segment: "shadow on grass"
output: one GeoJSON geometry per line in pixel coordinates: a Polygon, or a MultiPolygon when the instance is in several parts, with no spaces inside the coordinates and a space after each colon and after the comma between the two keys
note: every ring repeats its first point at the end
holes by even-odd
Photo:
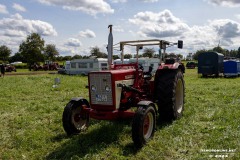
{"type": "Polygon", "coordinates": [[[119,135],[124,133],[123,132],[123,128],[128,124],[125,123],[131,123],[128,121],[119,121],[109,122],[105,121],[105,122],[97,124],[94,129],[89,130],[85,132],[75,136],[69,137],[67,135],[63,134],[56,135],[55,137],[52,137],[52,141],[57,142],[64,140],[62,139],[67,139],[67,143],[66,141],[62,146],[58,148],[47,156],[46,158],[47,160],[58,159],[70,159],[74,157],[83,158],[87,156],[94,155],[100,152],[108,147],[112,144],[118,144],[119,142],[119,135]]]}
{"type": "MultiPolygon", "coordinates": [[[[85,132],[75,136],[69,137],[65,134],[59,134],[52,138],[51,140],[54,142],[60,142],[65,139],[66,140],[68,140],[45,158],[48,160],[57,159],[72,159],[73,157],[82,158],[98,154],[99,153],[113,144],[114,145],[116,144],[118,148],[123,151],[122,152],[123,156],[135,155],[139,151],[143,148],[138,148],[134,145],[132,141],[129,143],[125,145],[121,145],[121,142],[119,142],[119,136],[122,134],[129,134],[129,138],[131,138],[131,131],[130,134],[127,130],[128,133],[124,132],[124,127],[126,127],[126,125],[131,126],[131,120],[121,120],[123,121],[118,121],[110,122],[104,121],[96,124],[94,128],[93,124],[94,129],[89,128],[89,130],[85,132]]],[[[159,122],[159,120],[157,120],[157,125],[156,129],[159,130],[165,127],[166,126],[171,124],[172,123],[159,122]]]]}
{"type": "MultiPolygon", "coordinates": [[[[122,146],[123,155],[125,156],[134,155],[136,154],[144,148],[144,145],[141,149],[141,147],[139,148],[134,145],[134,143],[130,143],[124,146],[122,146]]],[[[157,116],[156,123],[156,131],[159,130],[160,130],[166,127],[167,126],[171,125],[174,122],[172,121],[166,121],[160,120],[157,116]]],[[[154,136],[156,136],[155,134],[154,136]]]]}

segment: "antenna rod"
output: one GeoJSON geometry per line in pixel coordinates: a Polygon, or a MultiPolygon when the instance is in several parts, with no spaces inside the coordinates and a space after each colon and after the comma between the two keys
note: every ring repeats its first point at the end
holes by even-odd
{"type": "Polygon", "coordinates": [[[110,71],[112,63],[113,49],[113,42],[112,27],[114,25],[110,25],[107,27],[111,29],[110,30],[108,38],[108,44],[107,48],[108,54],[108,63],[109,69],[110,71]]]}

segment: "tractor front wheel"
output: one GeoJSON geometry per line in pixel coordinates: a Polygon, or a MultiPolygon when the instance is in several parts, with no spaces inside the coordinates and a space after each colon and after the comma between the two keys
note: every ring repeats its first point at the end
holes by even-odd
{"type": "Polygon", "coordinates": [[[149,106],[139,106],[133,118],[132,129],[132,138],[134,143],[136,147],[140,148],[150,140],[154,135],[155,128],[156,124],[156,113],[154,107],[151,105],[147,105],[149,106]]]}
{"type": "Polygon", "coordinates": [[[85,112],[83,108],[84,106],[87,107],[87,106],[85,103],[77,101],[70,101],[66,106],[63,113],[62,117],[63,127],[66,133],[69,135],[79,134],[82,131],[86,130],[88,126],[89,122],[89,113],[85,112]]]}

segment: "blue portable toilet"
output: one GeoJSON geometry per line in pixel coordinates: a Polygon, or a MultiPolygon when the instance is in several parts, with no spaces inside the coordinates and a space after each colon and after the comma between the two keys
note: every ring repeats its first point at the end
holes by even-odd
{"type": "Polygon", "coordinates": [[[227,77],[238,76],[238,75],[240,72],[240,62],[235,60],[227,60],[225,61],[224,62],[224,77],[227,77]]]}
{"type": "Polygon", "coordinates": [[[238,75],[240,75],[240,61],[237,61],[237,65],[238,75]]]}

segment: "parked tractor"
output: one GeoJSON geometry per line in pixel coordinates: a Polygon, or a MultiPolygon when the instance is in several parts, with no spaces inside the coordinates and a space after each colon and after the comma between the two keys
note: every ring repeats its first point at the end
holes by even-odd
{"type": "Polygon", "coordinates": [[[58,70],[59,66],[57,62],[53,62],[48,60],[46,60],[42,67],[42,69],[46,71],[47,70],[58,70]]]}
{"type": "Polygon", "coordinates": [[[6,65],[5,66],[5,71],[8,72],[12,72],[12,71],[16,72],[16,67],[14,65],[8,64],[6,65]]]}
{"type": "Polygon", "coordinates": [[[127,46],[136,47],[136,56],[138,57],[139,50],[146,46],[155,46],[159,47],[159,67],[155,74],[151,74],[151,69],[147,72],[143,72],[143,67],[137,63],[131,64],[112,64],[113,46],[112,25],[109,25],[110,31],[108,39],[108,44],[107,48],[108,52],[108,57],[109,69],[102,71],[92,71],[88,75],[89,101],[82,97],[72,98],[69,103],[65,106],[62,117],[63,127],[65,131],[68,135],[74,135],[86,130],[88,128],[90,119],[105,120],[114,120],[132,118],[132,139],[136,147],[141,147],[147,143],[154,135],[156,127],[156,121],[158,115],[160,120],[170,121],[178,119],[182,116],[184,107],[185,87],[182,70],[182,66],[179,62],[169,63],[162,60],[167,47],[178,45],[178,48],[182,48],[183,42],[178,40],[178,43],[173,43],[163,40],[153,39],[149,40],[127,41],[119,42],[122,58],[124,54],[124,48],[127,46]]]}
{"type": "Polygon", "coordinates": [[[58,70],[59,68],[59,66],[57,62],[53,62],[48,60],[46,60],[43,65],[40,65],[36,63],[33,64],[35,65],[31,65],[31,67],[34,71],[45,70],[43,71],[52,70],[58,70]]]}

